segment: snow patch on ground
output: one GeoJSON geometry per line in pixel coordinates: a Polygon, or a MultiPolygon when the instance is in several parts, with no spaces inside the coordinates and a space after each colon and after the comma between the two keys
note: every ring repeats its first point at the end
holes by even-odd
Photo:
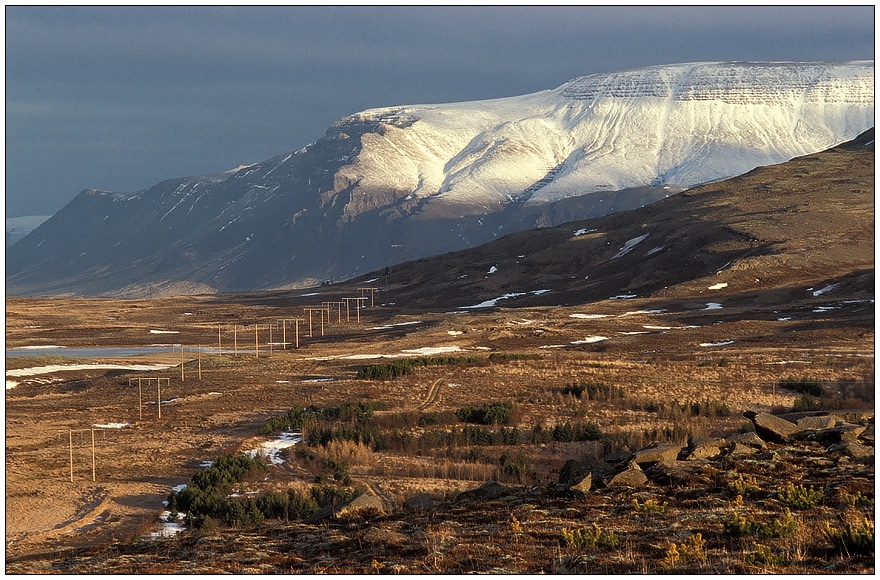
{"type": "Polygon", "coordinates": [[[420,324],[424,323],[424,321],[413,321],[409,322],[405,322],[387,325],[367,328],[366,330],[384,330],[391,329],[395,327],[411,325],[420,324]]]}
{"type": "Polygon", "coordinates": [[[734,343],[733,339],[728,341],[724,341],[715,343],[700,343],[701,348],[702,347],[713,347],[724,346],[729,345],[734,343]]]}
{"type": "Polygon", "coordinates": [[[432,347],[425,347],[417,349],[412,349],[404,350],[401,352],[416,355],[428,355],[445,353],[450,352],[457,352],[462,350],[460,346],[454,345],[450,346],[432,347]]]}
{"type": "Polygon", "coordinates": [[[575,313],[570,315],[571,318],[584,319],[598,319],[611,317],[613,315],[607,314],[589,314],[575,313]]]}
{"type": "Polygon", "coordinates": [[[819,296],[827,292],[829,292],[837,288],[841,284],[835,283],[834,284],[830,284],[818,290],[813,291],[812,294],[814,297],[819,296]]]}
{"type": "Polygon", "coordinates": [[[263,442],[258,449],[246,451],[246,454],[253,458],[258,455],[276,465],[284,464],[284,461],[280,456],[283,450],[294,446],[302,441],[302,433],[284,432],[268,441],[263,442]]]}
{"type": "Polygon", "coordinates": [[[644,310],[630,311],[618,316],[620,318],[632,315],[647,314],[660,314],[666,311],[662,309],[652,309],[650,310],[644,310]]]}
{"type": "Polygon", "coordinates": [[[620,250],[620,251],[611,258],[612,260],[623,256],[630,252],[637,244],[641,242],[647,238],[649,234],[644,234],[644,235],[628,240],[620,250]]]}
{"type": "Polygon", "coordinates": [[[488,270],[487,275],[490,275],[496,273],[498,270],[497,265],[494,265],[488,270]]]}
{"type": "Polygon", "coordinates": [[[709,302],[703,310],[719,310],[723,308],[721,304],[713,302],[709,302]]]}
{"type": "Polygon", "coordinates": [[[574,232],[572,236],[576,237],[597,231],[597,229],[579,229],[574,232]]]}
{"type": "Polygon", "coordinates": [[[718,283],[710,286],[709,285],[707,289],[712,290],[717,290],[725,288],[728,286],[728,283],[718,283]]]}
{"type": "Polygon", "coordinates": [[[130,423],[110,423],[106,424],[93,424],[93,428],[114,429],[120,429],[126,427],[130,425],[130,423]]]}
{"type": "Polygon", "coordinates": [[[517,293],[511,293],[505,294],[497,298],[486,301],[476,305],[461,307],[464,309],[474,309],[495,307],[498,301],[513,298],[530,294],[540,295],[551,291],[548,289],[534,291],[517,293]]]}
{"type": "Polygon", "coordinates": [[[463,334],[463,331],[459,331],[451,330],[446,332],[448,333],[447,334],[452,336],[461,335],[463,334]]]}
{"type": "Polygon", "coordinates": [[[122,365],[99,363],[95,364],[51,365],[8,370],[6,372],[6,376],[17,377],[32,376],[57,372],[87,370],[119,370],[146,371],[163,370],[176,365],[160,364],[122,365]]]}
{"type": "Polygon", "coordinates": [[[151,330],[153,329],[149,330],[150,334],[179,334],[179,331],[158,330],[151,330]]]}
{"type": "Polygon", "coordinates": [[[617,295],[609,298],[609,300],[624,299],[628,299],[635,298],[638,296],[634,294],[620,294],[622,295],[617,295]]]}

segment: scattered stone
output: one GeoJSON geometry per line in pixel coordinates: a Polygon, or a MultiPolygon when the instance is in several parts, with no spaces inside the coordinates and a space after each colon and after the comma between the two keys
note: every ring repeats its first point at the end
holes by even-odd
{"type": "Polygon", "coordinates": [[[430,495],[426,493],[422,493],[406,500],[403,506],[405,510],[416,511],[429,511],[433,509],[434,505],[430,495]]]}
{"type": "Polygon", "coordinates": [[[677,459],[681,449],[679,446],[664,444],[655,444],[646,447],[635,452],[633,459],[634,462],[640,465],[649,465],[658,463],[664,461],[672,461],[677,459]]]}
{"type": "Polygon", "coordinates": [[[742,414],[754,424],[756,434],[766,441],[781,443],[788,443],[799,430],[796,424],[776,416],[761,412],[747,411],[742,414]]]}
{"type": "Polygon", "coordinates": [[[635,487],[643,485],[649,480],[643,471],[639,469],[627,469],[614,476],[607,482],[606,486],[610,487],[615,486],[630,486],[635,487]]]}

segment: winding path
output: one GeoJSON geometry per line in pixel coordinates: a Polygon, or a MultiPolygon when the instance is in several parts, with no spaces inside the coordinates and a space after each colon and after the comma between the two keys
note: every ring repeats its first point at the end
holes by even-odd
{"type": "Polygon", "coordinates": [[[445,380],[452,375],[448,374],[443,377],[435,381],[430,388],[428,394],[426,401],[419,406],[417,410],[419,411],[423,411],[435,403],[439,395],[440,387],[444,380],[445,380]]]}

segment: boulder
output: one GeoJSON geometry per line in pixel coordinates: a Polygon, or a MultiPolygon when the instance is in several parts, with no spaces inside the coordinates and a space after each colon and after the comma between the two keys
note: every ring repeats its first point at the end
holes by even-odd
{"type": "Polygon", "coordinates": [[[618,486],[628,486],[635,487],[643,485],[647,482],[648,478],[642,470],[638,469],[628,469],[613,476],[606,484],[607,487],[618,486]]]}
{"type": "Polygon", "coordinates": [[[847,440],[855,441],[866,430],[865,426],[845,422],[839,423],[834,428],[820,429],[807,433],[807,439],[813,439],[824,445],[831,445],[847,440]]]}
{"type": "Polygon", "coordinates": [[[861,434],[859,438],[866,443],[873,446],[875,441],[874,432],[874,425],[868,425],[863,433],[861,434]]]}
{"type": "Polygon", "coordinates": [[[766,441],[780,443],[785,443],[791,440],[799,430],[796,424],[776,416],[767,413],[751,411],[747,411],[742,414],[753,423],[756,432],[758,436],[766,441]]]}
{"type": "Polygon", "coordinates": [[[645,473],[651,481],[659,485],[673,485],[691,487],[698,485],[704,485],[708,486],[710,483],[708,477],[703,474],[703,470],[707,463],[706,460],[685,461],[673,460],[658,463],[647,469],[645,473]]]}
{"type": "Polygon", "coordinates": [[[799,419],[796,423],[799,429],[803,431],[810,430],[826,429],[834,427],[837,422],[837,418],[836,417],[825,415],[827,416],[810,416],[799,419]]]}
{"type": "Polygon", "coordinates": [[[583,479],[586,475],[590,474],[590,464],[572,459],[568,459],[560,469],[559,474],[558,483],[569,487],[574,483],[583,479]]]}
{"type": "Polygon", "coordinates": [[[705,459],[715,457],[721,454],[721,448],[725,446],[726,441],[722,438],[700,437],[691,437],[689,440],[689,445],[686,451],[686,455],[685,459],[689,461],[700,459],[705,459]]]}
{"type": "Polygon", "coordinates": [[[335,506],[329,506],[319,509],[303,520],[304,523],[309,524],[316,524],[328,521],[334,517],[336,511],[335,506]]]}
{"type": "Polygon", "coordinates": [[[408,538],[403,534],[393,530],[375,527],[370,527],[364,534],[362,539],[365,543],[373,545],[380,545],[395,548],[403,547],[407,542],[408,538]]]}
{"type": "Polygon", "coordinates": [[[740,433],[730,436],[725,439],[727,445],[732,445],[737,443],[749,446],[756,449],[762,449],[766,447],[765,441],[760,438],[754,431],[749,431],[751,432],[740,433]]]}
{"type": "Polygon", "coordinates": [[[669,461],[676,460],[681,450],[680,446],[665,444],[655,444],[636,451],[632,461],[641,466],[655,464],[664,461],[669,461]]]}
{"type": "Polygon", "coordinates": [[[340,507],[336,511],[336,518],[345,518],[356,517],[370,514],[384,514],[386,511],[384,502],[378,496],[365,494],[359,496],[350,502],[340,507]]]}
{"type": "Polygon", "coordinates": [[[429,494],[425,493],[422,493],[406,500],[403,505],[404,509],[410,511],[431,511],[434,507],[433,502],[429,494]]]}
{"type": "Polygon", "coordinates": [[[592,486],[592,473],[589,473],[579,481],[568,487],[568,489],[578,491],[585,493],[589,492],[592,486]]]}
{"type": "Polygon", "coordinates": [[[727,455],[732,457],[741,456],[751,455],[757,452],[754,447],[737,442],[736,442],[728,448],[727,455]]]}
{"type": "Polygon", "coordinates": [[[505,494],[510,488],[499,483],[493,480],[489,480],[478,488],[459,493],[458,500],[486,500],[493,499],[505,494]]]}
{"type": "Polygon", "coordinates": [[[847,456],[854,458],[863,458],[872,457],[874,454],[874,449],[852,440],[845,440],[837,444],[832,445],[825,450],[829,453],[840,452],[847,456]]]}

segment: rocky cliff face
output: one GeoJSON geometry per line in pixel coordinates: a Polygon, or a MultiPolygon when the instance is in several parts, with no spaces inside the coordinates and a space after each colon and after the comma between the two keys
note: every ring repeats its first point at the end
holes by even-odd
{"type": "Polygon", "coordinates": [[[513,231],[598,216],[651,203],[694,184],[711,181],[820,150],[851,138],[873,125],[873,61],[834,65],[819,63],[701,63],[658,67],[578,78],[558,88],[526,96],[467,103],[367,110],[334,123],[323,138],[300,150],[221,174],[167,180],[139,193],[116,193],[88,190],[7,252],[7,293],[16,294],[138,295],[147,292],[207,292],[309,285],[324,279],[348,277],[400,261],[478,245],[513,231]]]}

